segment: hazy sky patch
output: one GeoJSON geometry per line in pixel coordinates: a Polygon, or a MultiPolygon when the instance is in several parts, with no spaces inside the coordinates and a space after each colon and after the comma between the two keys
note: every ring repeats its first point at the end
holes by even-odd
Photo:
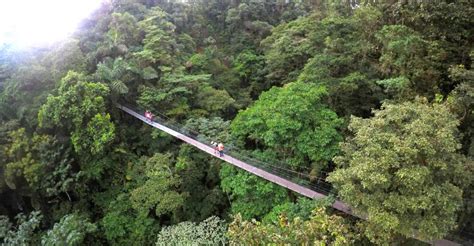
{"type": "Polygon", "coordinates": [[[80,21],[86,18],[96,9],[101,5],[102,0],[8,0],[2,0],[0,3],[0,45],[6,43],[10,43],[17,47],[29,47],[49,44],[64,39],[69,35],[76,30],[80,21]]]}

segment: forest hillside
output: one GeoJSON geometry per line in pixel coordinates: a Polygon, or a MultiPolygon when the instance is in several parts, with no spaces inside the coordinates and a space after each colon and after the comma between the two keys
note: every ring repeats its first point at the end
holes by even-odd
{"type": "Polygon", "coordinates": [[[447,1],[373,1],[194,0],[186,1],[146,0],[113,0],[106,2],[85,21],[70,39],[42,49],[17,51],[8,45],[0,46],[0,245],[417,245],[443,238],[468,245],[474,243],[474,6],[471,0],[447,1]],[[231,151],[305,177],[314,186],[323,184],[329,195],[326,199],[311,200],[226,163],[132,117],[116,107],[118,103],[143,113],[147,110],[154,114],[156,120],[163,120],[203,140],[224,143],[224,155],[231,151]],[[334,210],[330,204],[339,199],[368,219],[364,220],[334,210]]]}

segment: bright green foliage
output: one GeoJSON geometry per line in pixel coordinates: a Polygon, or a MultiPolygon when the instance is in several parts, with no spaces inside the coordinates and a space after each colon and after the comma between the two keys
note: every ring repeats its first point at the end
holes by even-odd
{"type": "Polygon", "coordinates": [[[138,212],[147,215],[151,209],[158,216],[174,212],[182,206],[187,194],[178,192],[177,189],[182,181],[180,177],[173,172],[172,165],[171,155],[155,154],[154,156],[145,161],[144,168],[145,182],[140,186],[132,191],[130,197],[132,205],[138,212]]]}
{"type": "Polygon", "coordinates": [[[273,207],[279,204],[289,201],[288,192],[286,189],[241,170],[229,165],[223,165],[220,173],[221,181],[221,187],[223,191],[230,194],[231,202],[231,209],[234,214],[239,213],[246,219],[256,218],[254,217],[260,218],[272,210],[273,207]]]}
{"type": "Polygon", "coordinates": [[[303,220],[298,217],[292,220],[288,220],[285,216],[281,216],[278,223],[270,223],[268,224],[255,221],[244,221],[240,215],[235,216],[233,222],[229,225],[228,236],[230,241],[230,245],[321,245],[355,245],[358,235],[351,226],[347,225],[343,218],[335,215],[328,215],[324,209],[318,209],[313,211],[313,215],[307,220],[303,220]]]}
{"type": "MultiPolygon", "coordinates": [[[[66,131],[65,137],[69,137],[73,148],[79,158],[77,158],[81,166],[81,174],[87,179],[100,179],[106,169],[114,164],[112,161],[112,155],[104,155],[115,138],[115,126],[111,121],[110,115],[106,114],[106,99],[109,95],[109,88],[104,84],[100,83],[88,82],[86,75],[70,71],[61,81],[58,89],[57,96],[50,95],[38,114],[40,126],[44,128],[51,128],[59,130],[60,137],[62,132],[66,131]]],[[[66,166],[63,165],[61,169],[65,171],[66,166]]]]}
{"type": "Polygon", "coordinates": [[[102,111],[105,107],[105,101],[104,97],[108,96],[109,91],[108,87],[102,84],[86,82],[86,75],[70,71],[62,80],[58,92],[59,96],[49,96],[47,101],[43,106],[38,116],[39,118],[40,126],[44,127],[59,126],[64,126],[80,128],[89,119],[102,111]],[[72,122],[72,126],[68,125],[72,122]]]}
{"type": "Polygon", "coordinates": [[[158,235],[156,243],[157,246],[172,245],[226,245],[226,239],[225,235],[226,231],[226,227],[224,221],[215,216],[206,219],[198,224],[191,222],[182,222],[176,225],[163,228],[158,235]]]}
{"type": "Polygon", "coordinates": [[[333,159],[340,168],[330,174],[328,180],[336,185],[343,200],[358,210],[368,214],[367,237],[375,242],[386,242],[397,232],[408,237],[415,235],[425,239],[436,239],[442,237],[455,226],[457,213],[462,205],[462,190],[472,182],[472,167],[474,163],[458,152],[461,146],[458,139],[458,129],[459,122],[444,105],[437,104],[431,105],[421,100],[413,102],[407,102],[399,104],[384,104],[381,110],[374,110],[375,117],[368,119],[352,118],[349,128],[354,133],[354,137],[348,138],[342,146],[343,154],[333,159]]]}
{"type": "Polygon", "coordinates": [[[100,224],[104,231],[105,237],[110,244],[115,245],[143,245],[154,240],[155,240],[156,230],[160,228],[155,224],[154,220],[145,216],[145,215],[136,213],[132,207],[128,194],[119,194],[108,206],[100,224]]]}
{"type": "Polygon", "coordinates": [[[55,245],[59,246],[64,245],[78,245],[82,244],[87,234],[96,231],[96,226],[80,216],[75,214],[71,214],[63,217],[59,222],[55,224],[53,228],[47,232],[47,234],[42,237],[41,244],[50,246],[51,245],[55,245]]]}
{"type": "Polygon", "coordinates": [[[109,93],[108,87],[103,84],[87,82],[85,76],[71,71],[70,73],[62,79],[57,96],[49,96],[47,101],[42,107],[38,115],[40,126],[45,127],[64,127],[71,130],[72,142],[76,152],[90,151],[94,154],[100,153],[114,138],[114,125],[110,121],[110,116],[105,114],[105,98],[109,93]]]}
{"type": "Polygon", "coordinates": [[[35,237],[35,233],[43,217],[39,211],[35,211],[26,216],[20,213],[16,217],[16,227],[11,224],[6,216],[0,216],[0,243],[6,246],[27,245],[34,244],[35,237]]]}
{"type": "MultiPolygon", "coordinates": [[[[253,106],[239,113],[232,123],[231,127],[233,136],[240,141],[254,143],[257,148],[261,149],[263,155],[289,163],[294,167],[312,167],[317,172],[327,167],[328,163],[338,150],[337,144],[342,138],[336,129],[341,126],[342,122],[335,113],[325,107],[320,101],[326,93],[325,89],[311,84],[297,83],[291,83],[281,88],[273,88],[269,91],[262,94],[253,106]]],[[[221,186],[224,191],[231,194],[232,200],[232,212],[241,213],[244,218],[249,219],[256,216],[261,217],[271,211],[273,207],[288,200],[288,194],[282,188],[245,172],[229,166],[224,166],[221,171],[221,186]]]]}
{"type": "Polygon", "coordinates": [[[338,118],[336,114],[321,103],[321,98],[327,94],[324,87],[301,83],[292,83],[280,88],[275,88],[263,93],[253,106],[239,113],[232,123],[231,127],[233,135],[241,141],[251,141],[266,152],[273,153],[274,157],[287,162],[296,167],[301,166],[311,166],[319,170],[327,167],[328,163],[338,150],[337,144],[342,138],[337,129],[342,125],[342,120],[338,118]],[[309,163],[304,160],[309,160],[309,163]]]}
{"type": "Polygon", "coordinates": [[[76,152],[89,152],[93,154],[97,154],[102,152],[107,145],[114,139],[115,135],[115,128],[114,124],[110,120],[110,115],[96,114],[88,123],[86,129],[79,129],[74,132],[71,137],[72,143],[75,148],[76,152]]]}

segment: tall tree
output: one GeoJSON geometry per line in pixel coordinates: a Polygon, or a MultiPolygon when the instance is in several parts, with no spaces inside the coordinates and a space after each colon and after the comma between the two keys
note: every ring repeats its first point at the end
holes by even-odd
{"type": "Polygon", "coordinates": [[[309,167],[319,170],[327,168],[331,159],[338,151],[338,143],[342,138],[338,131],[342,124],[342,120],[322,103],[322,99],[327,93],[324,87],[296,82],[288,84],[281,88],[275,87],[263,93],[254,105],[239,113],[233,121],[231,126],[232,134],[237,140],[244,144],[250,144],[258,150],[276,159],[287,162],[294,167],[309,167]]]}
{"type": "Polygon", "coordinates": [[[143,171],[145,176],[143,184],[131,191],[131,197],[130,197],[132,206],[140,213],[147,215],[153,210],[155,215],[159,216],[167,214],[171,214],[183,206],[187,193],[180,193],[178,190],[179,186],[182,182],[179,176],[175,174],[174,168],[172,166],[170,155],[157,154],[145,161],[143,171]]]}
{"type": "Polygon", "coordinates": [[[380,59],[380,67],[383,74],[389,77],[402,77],[405,79],[399,80],[387,80],[379,82],[389,88],[395,86],[398,90],[398,96],[402,98],[409,98],[415,95],[422,95],[432,97],[439,89],[437,82],[440,78],[440,74],[437,68],[439,58],[444,52],[438,48],[436,43],[427,41],[419,34],[408,27],[401,25],[386,25],[377,33],[376,37],[382,44],[382,53],[380,59]]]}
{"type": "Polygon", "coordinates": [[[315,209],[311,217],[307,220],[303,220],[298,217],[292,220],[288,220],[286,216],[282,215],[277,223],[263,223],[255,221],[244,221],[240,215],[235,216],[233,221],[229,226],[228,236],[229,234],[230,245],[252,245],[256,244],[273,245],[291,245],[295,244],[312,245],[354,245],[359,236],[355,229],[345,222],[343,218],[335,215],[328,215],[324,209],[315,209]]]}
{"type": "Polygon", "coordinates": [[[442,238],[455,227],[457,214],[463,203],[462,199],[463,189],[472,182],[472,172],[473,160],[459,153],[460,148],[458,127],[459,122],[449,111],[445,105],[439,104],[429,105],[423,98],[416,101],[394,104],[385,103],[380,110],[375,110],[373,119],[352,118],[349,128],[355,135],[342,144],[342,154],[333,159],[339,168],[329,175],[328,180],[336,186],[342,199],[359,211],[367,213],[368,221],[366,236],[374,242],[387,242],[396,232],[408,237],[415,236],[428,240],[442,238]]]}
{"type": "Polygon", "coordinates": [[[96,226],[80,216],[75,214],[71,214],[63,217],[59,222],[55,224],[53,228],[47,232],[47,234],[42,237],[41,244],[44,245],[78,245],[82,244],[87,234],[93,232],[97,230],[96,226]]]}
{"type": "Polygon", "coordinates": [[[84,176],[88,179],[99,179],[106,169],[112,164],[111,155],[104,154],[109,150],[115,137],[115,126],[106,110],[107,106],[107,97],[109,94],[109,89],[106,85],[101,83],[89,82],[86,75],[70,71],[62,80],[59,87],[57,96],[50,95],[38,114],[40,126],[46,129],[56,129],[56,134],[60,137],[68,138],[74,149],[77,158],[81,166],[84,176]]]}
{"type": "Polygon", "coordinates": [[[35,239],[38,228],[43,217],[39,211],[35,211],[27,215],[21,214],[21,213],[16,216],[16,223],[15,227],[9,220],[7,216],[0,216],[0,241],[3,245],[7,246],[20,245],[26,245],[38,243],[35,239]]]}
{"type": "Polygon", "coordinates": [[[224,221],[214,216],[206,219],[198,224],[191,222],[182,222],[176,225],[163,228],[158,235],[156,243],[157,246],[168,245],[195,245],[193,244],[202,245],[225,245],[227,240],[225,236],[226,228],[224,221]]]}
{"type": "Polygon", "coordinates": [[[87,81],[86,77],[82,74],[70,72],[62,79],[58,92],[58,96],[49,96],[47,101],[42,107],[38,115],[40,126],[45,127],[54,127],[63,128],[72,132],[71,137],[72,143],[77,153],[81,153],[85,151],[95,154],[102,152],[108,143],[113,140],[115,127],[110,120],[110,115],[105,113],[106,103],[106,98],[109,94],[109,88],[102,84],[87,81]]]}

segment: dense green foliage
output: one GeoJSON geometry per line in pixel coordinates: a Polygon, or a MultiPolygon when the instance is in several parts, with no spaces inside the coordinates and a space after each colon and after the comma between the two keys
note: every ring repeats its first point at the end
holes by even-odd
{"type": "Polygon", "coordinates": [[[210,217],[203,221],[198,224],[191,222],[182,222],[176,225],[168,227],[163,228],[158,235],[156,246],[167,245],[225,245],[227,240],[225,236],[226,230],[224,223],[224,221],[214,216],[215,217],[210,217]]]}
{"type": "Polygon", "coordinates": [[[440,237],[443,232],[452,229],[456,223],[456,214],[462,203],[462,192],[472,181],[472,173],[466,172],[466,167],[472,167],[474,162],[458,152],[461,146],[457,140],[459,122],[444,105],[428,105],[422,102],[417,101],[398,104],[384,104],[380,110],[374,112],[375,116],[369,119],[353,118],[349,126],[350,130],[354,132],[354,138],[350,138],[341,147],[344,154],[333,159],[341,168],[330,174],[329,180],[337,185],[342,198],[356,208],[367,212],[370,224],[366,231],[370,238],[382,238],[382,242],[387,240],[385,233],[394,228],[400,233],[409,236],[417,229],[419,234],[427,239],[440,237]],[[443,223],[439,223],[439,218],[444,218],[443,223]]]}
{"type": "Polygon", "coordinates": [[[338,150],[337,143],[342,139],[337,129],[343,124],[336,114],[321,103],[321,98],[326,95],[325,88],[316,86],[312,84],[296,83],[290,83],[281,88],[275,87],[266,92],[262,93],[257,102],[246,110],[241,112],[233,121],[231,127],[232,133],[237,140],[254,142],[254,149],[262,151],[264,155],[270,156],[274,159],[280,159],[295,167],[302,166],[312,167],[320,170],[328,167],[328,163],[338,150]]]}
{"type": "Polygon", "coordinates": [[[330,216],[322,209],[314,210],[312,217],[307,220],[302,220],[298,217],[292,220],[288,220],[285,216],[281,216],[280,220],[276,223],[264,224],[254,221],[243,221],[239,214],[229,226],[229,231],[230,245],[268,245],[272,244],[281,245],[294,245],[298,244],[307,245],[347,245],[354,244],[357,237],[354,229],[340,217],[335,215],[330,216]]]}
{"type": "Polygon", "coordinates": [[[96,231],[96,226],[88,221],[83,219],[79,216],[74,214],[70,214],[63,217],[59,222],[55,224],[53,228],[47,232],[48,233],[42,237],[41,244],[44,245],[79,245],[83,243],[86,234],[96,231]]]}
{"type": "Polygon", "coordinates": [[[15,216],[16,222],[16,226],[13,225],[6,216],[0,216],[0,235],[2,239],[2,245],[21,245],[34,244],[36,241],[35,235],[35,231],[39,226],[42,216],[39,211],[33,211],[30,215],[26,216],[21,213],[15,216]]]}
{"type": "Polygon", "coordinates": [[[474,56],[474,7],[471,1],[276,1],[244,0],[232,1],[204,0],[182,2],[149,0],[110,0],[86,20],[70,39],[44,49],[17,51],[8,46],[0,47],[0,245],[80,245],[245,244],[403,244],[410,237],[426,240],[438,239],[448,236],[460,241],[474,232],[474,73],[471,66],[474,56]],[[333,193],[329,199],[313,201],[227,164],[140,122],[115,108],[117,102],[134,107],[138,111],[150,110],[161,120],[186,127],[180,130],[204,142],[221,141],[231,153],[270,163],[277,170],[293,173],[295,182],[302,178],[333,193]],[[367,221],[336,215],[328,208],[335,199],[341,200],[368,217],[367,221]]]}

